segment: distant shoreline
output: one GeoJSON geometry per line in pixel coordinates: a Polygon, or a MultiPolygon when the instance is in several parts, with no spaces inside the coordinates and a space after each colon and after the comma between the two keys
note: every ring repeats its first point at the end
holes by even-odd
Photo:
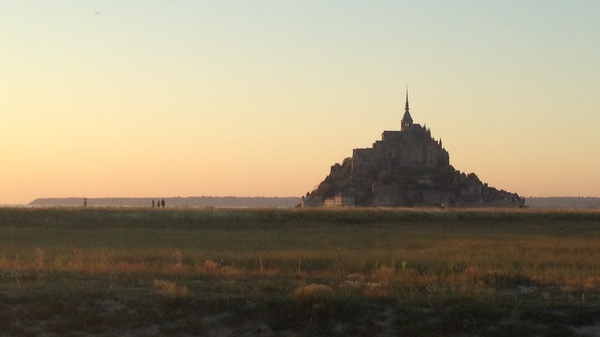
{"type": "MultiPolygon", "coordinates": [[[[225,197],[205,196],[200,197],[169,197],[165,198],[165,203],[167,207],[209,207],[224,208],[228,207],[237,208],[291,208],[296,206],[301,203],[301,198],[297,197],[237,197],[229,196],[225,197]]],[[[556,208],[579,209],[600,209],[600,197],[525,197],[525,206],[533,208],[556,208]]],[[[145,197],[143,198],[87,198],[89,207],[152,207],[152,201],[154,198],[155,202],[164,198],[158,198],[145,197]]],[[[27,204],[0,204],[0,207],[70,207],[83,206],[84,197],[71,197],[69,198],[39,198],[27,204]]]]}
{"type": "Polygon", "coordinates": [[[530,197],[525,199],[525,206],[536,208],[563,208],[586,209],[600,209],[600,197],[530,197]]]}
{"type": "Polygon", "coordinates": [[[247,208],[289,208],[297,206],[301,202],[301,198],[297,197],[219,197],[204,196],[200,197],[159,197],[153,198],[149,197],[139,198],[85,198],[81,197],[59,198],[38,198],[28,204],[23,206],[35,207],[84,206],[84,200],[87,200],[87,206],[92,207],[147,207],[158,206],[159,201],[164,201],[166,207],[224,207],[247,208]]]}
{"type": "MultiPolygon", "coordinates": [[[[200,197],[169,197],[165,198],[166,207],[222,207],[245,208],[291,208],[296,206],[301,203],[301,198],[297,197],[237,197],[229,196],[225,197],[205,196],[200,197]]],[[[583,209],[600,209],[600,197],[525,197],[525,206],[533,208],[560,208],[583,209]]],[[[154,198],[155,202],[164,198],[159,198],[143,197],[145,198],[87,198],[89,207],[152,207],[152,201],[154,198]]],[[[69,198],[39,198],[27,204],[0,204],[0,207],[68,207],[83,206],[84,197],[71,197],[69,198]]]]}

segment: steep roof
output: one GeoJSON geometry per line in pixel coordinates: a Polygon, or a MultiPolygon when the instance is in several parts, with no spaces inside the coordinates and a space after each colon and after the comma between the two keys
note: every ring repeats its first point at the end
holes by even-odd
{"type": "Polygon", "coordinates": [[[413,124],[413,120],[410,114],[409,109],[408,93],[408,89],[407,88],[406,95],[405,112],[401,121],[401,130],[403,130],[407,127],[411,126],[413,124]]]}

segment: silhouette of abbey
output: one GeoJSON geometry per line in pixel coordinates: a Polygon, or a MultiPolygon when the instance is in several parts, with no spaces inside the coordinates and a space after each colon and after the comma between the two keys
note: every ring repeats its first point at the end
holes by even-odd
{"type": "Polygon", "coordinates": [[[316,189],[302,198],[302,207],[319,206],[385,206],[389,207],[414,206],[524,206],[524,199],[517,194],[495,189],[480,181],[474,173],[466,174],[456,170],[449,163],[449,155],[442,145],[442,141],[433,138],[429,129],[413,122],[409,109],[408,89],[406,95],[405,111],[401,121],[401,131],[383,131],[381,139],[375,142],[371,148],[354,149],[352,157],[332,166],[330,173],[316,189]]]}

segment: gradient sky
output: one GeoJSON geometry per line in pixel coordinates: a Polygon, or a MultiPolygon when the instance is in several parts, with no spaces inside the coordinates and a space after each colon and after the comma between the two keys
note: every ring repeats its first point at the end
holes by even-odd
{"type": "Polygon", "coordinates": [[[489,185],[526,196],[600,196],[600,1],[383,1],[79,1],[3,1],[0,16],[0,204],[27,203],[39,197],[92,197],[253,196],[300,196],[313,189],[329,172],[330,166],[352,155],[352,148],[371,147],[384,130],[399,130],[404,104],[405,86],[409,86],[411,113],[416,123],[426,124],[449,152],[451,164],[461,172],[474,172],[489,185]]]}

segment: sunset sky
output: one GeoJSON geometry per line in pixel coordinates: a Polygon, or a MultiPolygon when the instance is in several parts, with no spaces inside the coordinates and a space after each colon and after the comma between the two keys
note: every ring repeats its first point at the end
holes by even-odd
{"type": "Polygon", "coordinates": [[[412,117],[416,123],[426,124],[449,152],[451,164],[461,172],[474,172],[489,185],[525,196],[600,196],[600,1],[396,1],[161,1],[39,1],[3,1],[0,17],[0,204],[19,204],[45,197],[299,196],[313,189],[329,172],[330,166],[352,155],[352,148],[371,147],[384,130],[398,130],[404,107],[405,89],[408,84],[412,117]]]}

